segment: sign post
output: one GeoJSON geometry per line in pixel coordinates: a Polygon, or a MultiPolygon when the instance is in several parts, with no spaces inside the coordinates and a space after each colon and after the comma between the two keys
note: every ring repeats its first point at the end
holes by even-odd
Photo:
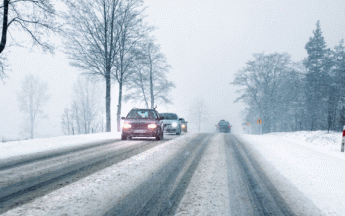
{"type": "Polygon", "coordinates": [[[341,147],[341,152],[344,152],[345,138],[345,125],[343,128],[342,142],[341,147]]]}
{"type": "Polygon", "coordinates": [[[248,127],[247,126],[248,131],[247,129],[247,134],[251,133],[250,132],[249,130],[250,124],[248,121],[246,124],[248,127]]]}
{"type": "Polygon", "coordinates": [[[259,118],[257,122],[258,125],[259,123],[260,127],[260,136],[262,133],[262,125],[261,127],[262,123],[262,120],[259,118]]]}

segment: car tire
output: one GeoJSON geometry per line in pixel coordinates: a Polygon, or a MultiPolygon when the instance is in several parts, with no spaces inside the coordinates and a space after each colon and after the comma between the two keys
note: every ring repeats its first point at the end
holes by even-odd
{"type": "Polygon", "coordinates": [[[156,135],[156,140],[163,140],[163,132],[161,130],[161,132],[157,137],[156,135]]]}

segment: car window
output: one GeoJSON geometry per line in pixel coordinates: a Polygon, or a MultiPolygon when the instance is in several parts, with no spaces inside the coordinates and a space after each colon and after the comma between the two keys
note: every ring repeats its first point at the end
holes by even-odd
{"type": "Polygon", "coordinates": [[[157,117],[157,116],[156,112],[155,112],[151,110],[133,110],[129,112],[127,116],[128,119],[156,119],[157,117]]]}
{"type": "Polygon", "coordinates": [[[229,123],[225,121],[221,121],[217,124],[222,125],[229,125],[229,123]]]}
{"type": "Polygon", "coordinates": [[[163,116],[165,120],[166,119],[178,119],[178,116],[176,114],[172,113],[160,113],[160,116],[163,116]]]}

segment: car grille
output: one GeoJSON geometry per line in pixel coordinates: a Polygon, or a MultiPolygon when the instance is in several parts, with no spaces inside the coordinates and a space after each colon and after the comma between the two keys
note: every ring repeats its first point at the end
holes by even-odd
{"type": "Polygon", "coordinates": [[[133,123],[131,124],[132,128],[133,129],[147,129],[149,124],[147,123],[133,123]]]}

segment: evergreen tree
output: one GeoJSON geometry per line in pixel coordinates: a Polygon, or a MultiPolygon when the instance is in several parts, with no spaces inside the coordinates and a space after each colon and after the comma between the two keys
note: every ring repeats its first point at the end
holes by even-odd
{"type": "MultiPolygon", "coordinates": [[[[335,47],[333,54],[334,58],[334,66],[332,70],[333,84],[333,85],[336,90],[336,92],[334,92],[334,96],[336,100],[336,108],[338,119],[344,118],[344,114],[340,113],[345,111],[341,109],[345,106],[345,53],[344,40],[339,41],[339,45],[335,47]]],[[[337,127],[338,131],[343,129],[343,123],[338,122],[339,127],[337,127]]]]}
{"type": "Polygon", "coordinates": [[[304,63],[308,71],[305,78],[306,104],[307,111],[309,116],[309,124],[311,130],[324,129],[326,128],[327,121],[328,99],[329,92],[328,83],[329,79],[328,72],[329,68],[328,55],[329,51],[326,47],[326,44],[324,40],[320,26],[320,21],[317,21],[316,26],[316,30],[312,32],[314,35],[309,40],[305,47],[309,56],[305,59],[304,63]]]}
{"type": "Polygon", "coordinates": [[[339,120],[339,121],[338,123],[341,131],[343,128],[344,125],[345,127],[345,106],[343,106],[340,111],[339,120]]]}

